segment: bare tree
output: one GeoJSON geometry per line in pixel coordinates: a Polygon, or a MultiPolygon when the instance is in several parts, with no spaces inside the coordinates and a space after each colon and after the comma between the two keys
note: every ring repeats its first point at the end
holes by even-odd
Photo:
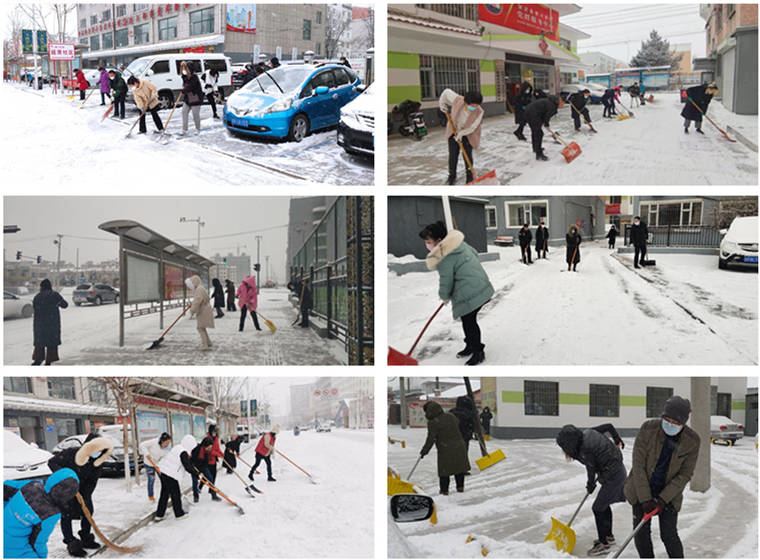
{"type": "Polygon", "coordinates": [[[339,5],[335,7],[329,6],[327,11],[325,23],[325,53],[327,58],[330,59],[338,55],[338,51],[341,40],[341,38],[351,26],[351,18],[344,17],[344,12],[339,5]]]}
{"type": "Polygon", "coordinates": [[[132,378],[128,377],[102,377],[101,379],[110,390],[114,398],[117,410],[122,420],[123,427],[122,432],[123,438],[124,460],[125,483],[127,492],[132,492],[132,484],[130,476],[129,457],[129,424],[131,424],[132,430],[132,450],[134,458],[135,470],[135,481],[139,486],[139,455],[137,447],[137,433],[135,409],[135,397],[131,383],[132,378]]]}
{"type": "Polygon", "coordinates": [[[217,426],[221,426],[221,419],[226,408],[232,399],[238,399],[242,394],[246,378],[220,377],[210,377],[209,382],[212,390],[213,410],[214,417],[216,418],[217,426]]]}
{"type": "Polygon", "coordinates": [[[352,37],[352,50],[357,53],[364,53],[370,48],[374,46],[374,40],[375,36],[374,32],[375,26],[374,12],[370,7],[368,10],[367,17],[356,20],[358,22],[357,31],[352,37]]]}

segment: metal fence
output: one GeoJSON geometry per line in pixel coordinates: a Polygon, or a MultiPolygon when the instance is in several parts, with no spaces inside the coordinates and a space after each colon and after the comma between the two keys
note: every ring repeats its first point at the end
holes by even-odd
{"type": "MultiPolygon", "coordinates": [[[[720,246],[721,236],[720,230],[712,226],[681,225],[664,225],[662,226],[648,226],[649,238],[648,245],[655,247],[711,247],[716,248],[720,246]]],[[[626,225],[624,233],[625,246],[630,243],[630,235],[631,225],[626,225]]]]}

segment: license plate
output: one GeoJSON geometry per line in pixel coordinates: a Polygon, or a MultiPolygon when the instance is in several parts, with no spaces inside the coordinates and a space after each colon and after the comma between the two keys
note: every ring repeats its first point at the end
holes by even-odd
{"type": "Polygon", "coordinates": [[[248,127],[248,121],[245,119],[237,117],[231,116],[227,117],[231,125],[246,128],[248,127]]]}
{"type": "Polygon", "coordinates": [[[746,256],[743,258],[743,262],[752,263],[758,263],[758,258],[757,256],[751,257],[753,256],[746,256]]]}

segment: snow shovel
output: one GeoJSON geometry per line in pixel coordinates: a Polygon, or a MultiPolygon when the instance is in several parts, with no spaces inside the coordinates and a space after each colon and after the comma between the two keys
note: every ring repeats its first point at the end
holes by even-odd
{"type": "Polygon", "coordinates": [[[162,130],[157,142],[161,142],[165,136],[169,123],[178,104],[182,97],[184,92],[180,92],[180,94],[175,102],[171,112],[162,130]]]}
{"type": "Polygon", "coordinates": [[[416,494],[417,490],[414,484],[401,479],[400,474],[397,473],[390,468],[388,468],[387,496],[392,496],[398,494],[416,494]]]}
{"type": "Polygon", "coordinates": [[[129,138],[131,135],[134,128],[139,122],[141,118],[145,115],[146,111],[147,110],[143,110],[140,115],[134,122],[133,124],[130,128],[128,132],[125,136],[125,138],[129,138]]]}
{"type": "Polygon", "coordinates": [[[617,101],[617,105],[627,114],[623,115],[619,115],[617,120],[624,120],[619,117],[628,118],[635,118],[635,115],[633,111],[626,108],[625,108],[623,104],[617,101]]]}
{"type": "Polygon", "coordinates": [[[418,365],[418,361],[410,356],[412,353],[432,321],[444,306],[446,302],[442,302],[433,314],[428,320],[407,354],[403,354],[389,345],[389,349],[387,361],[388,365],[410,366],[414,366],[418,365]]]}
{"type": "Polygon", "coordinates": [[[275,333],[277,329],[273,322],[269,320],[256,310],[252,311],[258,315],[258,316],[262,318],[265,324],[270,330],[273,333],[275,333]]]}
{"type": "Polygon", "coordinates": [[[313,484],[317,484],[317,483],[312,476],[312,475],[298,465],[279,451],[275,449],[276,453],[281,456],[287,461],[302,472],[308,477],[310,482],[313,484]]]}
{"type": "Polygon", "coordinates": [[[203,474],[194,466],[193,467],[198,475],[199,480],[204,484],[211,490],[223,498],[227,501],[237,509],[242,516],[245,512],[242,507],[241,507],[220,491],[213,484],[209,482],[203,474]]]}
{"type": "Polygon", "coordinates": [[[592,132],[596,133],[598,132],[592,125],[590,121],[586,119],[585,115],[583,115],[571,102],[570,104],[572,109],[576,111],[579,115],[579,116],[583,117],[584,122],[589,126],[592,132]]]}
{"type": "Polygon", "coordinates": [[[691,98],[688,98],[689,102],[691,102],[706,119],[730,142],[736,142],[736,140],[729,137],[726,132],[717,125],[691,98]]]}
{"type": "Polygon", "coordinates": [[[133,547],[120,546],[112,542],[104,535],[95,522],[81,494],[77,491],[76,498],[79,503],[83,513],[99,538],[104,542],[106,546],[122,554],[131,554],[139,551],[143,548],[141,546],[133,547]]]}
{"type": "Polygon", "coordinates": [[[657,508],[646,514],[642,518],[642,519],[633,531],[625,540],[617,551],[610,557],[613,558],[618,558],[630,542],[647,522],[653,517],[659,513],[659,506],[657,508]]]}
{"type": "Polygon", "coordinates": [[[100,122],[102,123],[110,114],[113,111],[114,107],[113,101],[110,106],[103,115],[100,122]]]}
{"type": "MultiPolygon", "coordinates": [[[[235,456],[241,461],[250,469],[252,468],[252,465],[246,461],[238,454],[235,456]]],[[[255,474],[259,474],[261,473],[257,470],[256,469],[255,474]]]]}
{"type": "Polygon", "coordinates": [[[544,541],[554,540],[558,551],[570,554],[573,552],[576,540],[576,534],[570,527],[586,500],[591,494],[587,492],[568,523],[564,524],[551,516],[552,526],[544,541]]]}
{"type": "Polygon", "coordinates": [[[90,97],[94,92],[96,88],[92,88],[92,89],[85,98],[82,102],[79,107],[81,109],[83,109],[90,97]]]}
{"type": "Polygon", "coordinates": [[[420,455],[414,465],[407,478],[409,480],[410,480],[413,474],[416,469],[422,458],[422,456],[420,455]]]}
{"type": "MultiPolygon", "coordinates": [[[[223,457],[222,458],[223,463],[224,463],[235,475],[244,485],[245,490],[252,498],[256,498],[251,492],[252,488],[249,485],[223,457]]],[[[258,493],[264,493],[258,490],[254,488],[258,493]]]]}
{"type": "MultiPolygon", "coordinates": [[[[481,451],[482,457],[475,461],[481,471],[507,458],[501,448],[489,454],[487,451],[482,431],[482,427],[477,413],[477,409],[473,406],[473,413],[475,432],[481,451]]],[[[473,403],[476,403],[472,390],[469,377],[464,377],[464,380],[468,396],[473,403]]]]}
{"type": "MultiPolygon", "coordinates": [[[[578,246],[576,246],[573,253],[569,266],[573,266],[575,263],[575,257],[577,253],[578,246]]],[[[562,272],[567,271],[567,270],[563,268],[560,272],[562,272]]]]}
{"type": "Polygon", "coordinates": [[[461,141],[456,138],[457,132],[454,124],[448,112],[445,112],[448,121],[451,127],[462,154],[473,178],[471,182],[467,183],[467,185],[479,184],[490,185],[500,185],[496,177],[495,170],[492,170],[479,177],[476,174],[469,157],[466,152],[461,141]]]}
{"type": "Polygon", "coordinates": [[[565,146],[561,151],[561,153],[568,163],[570,163],[581,154],[581,148],[575,141],[568,143],[558,134],[550,129],[549,130],[553,138],[561,140],[559,141],[565,146]]]}
{"type": "Polygon", "coordinates": [[[154,349],[159,347],[159,346],[163,341],[165,336],[175,325],[185,314],[190,308],[192,306],[189,306],[183,310],[183,311],[165,331],[164,331],[159,339],[153,341],[153,342],[146,350],[154,349]]]}

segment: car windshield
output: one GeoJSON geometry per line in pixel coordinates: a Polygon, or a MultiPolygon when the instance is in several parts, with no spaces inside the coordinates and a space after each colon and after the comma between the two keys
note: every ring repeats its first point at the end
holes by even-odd
{"type": "Polygon", "coordinates": [[[261,74],[241,89],[253,93],[258,92],[277,96],[294,91],[299,88],[304,81],[314,70],[314,68],[306,66],[299,67],[295,66],[281,66],[277,68],[261,74]]]}
{"type": "Polygon", "coordinates": [[[90,288],[90,284],[81,284],[76,287],[77,290],[87,290],[90,288]]]}
{"type": "Polygon", "coordinates": [[[139,76],[145,69],[149,63],[149,59],[137,59],[130,63],[124,72],[134,76],[139,76]]]}

